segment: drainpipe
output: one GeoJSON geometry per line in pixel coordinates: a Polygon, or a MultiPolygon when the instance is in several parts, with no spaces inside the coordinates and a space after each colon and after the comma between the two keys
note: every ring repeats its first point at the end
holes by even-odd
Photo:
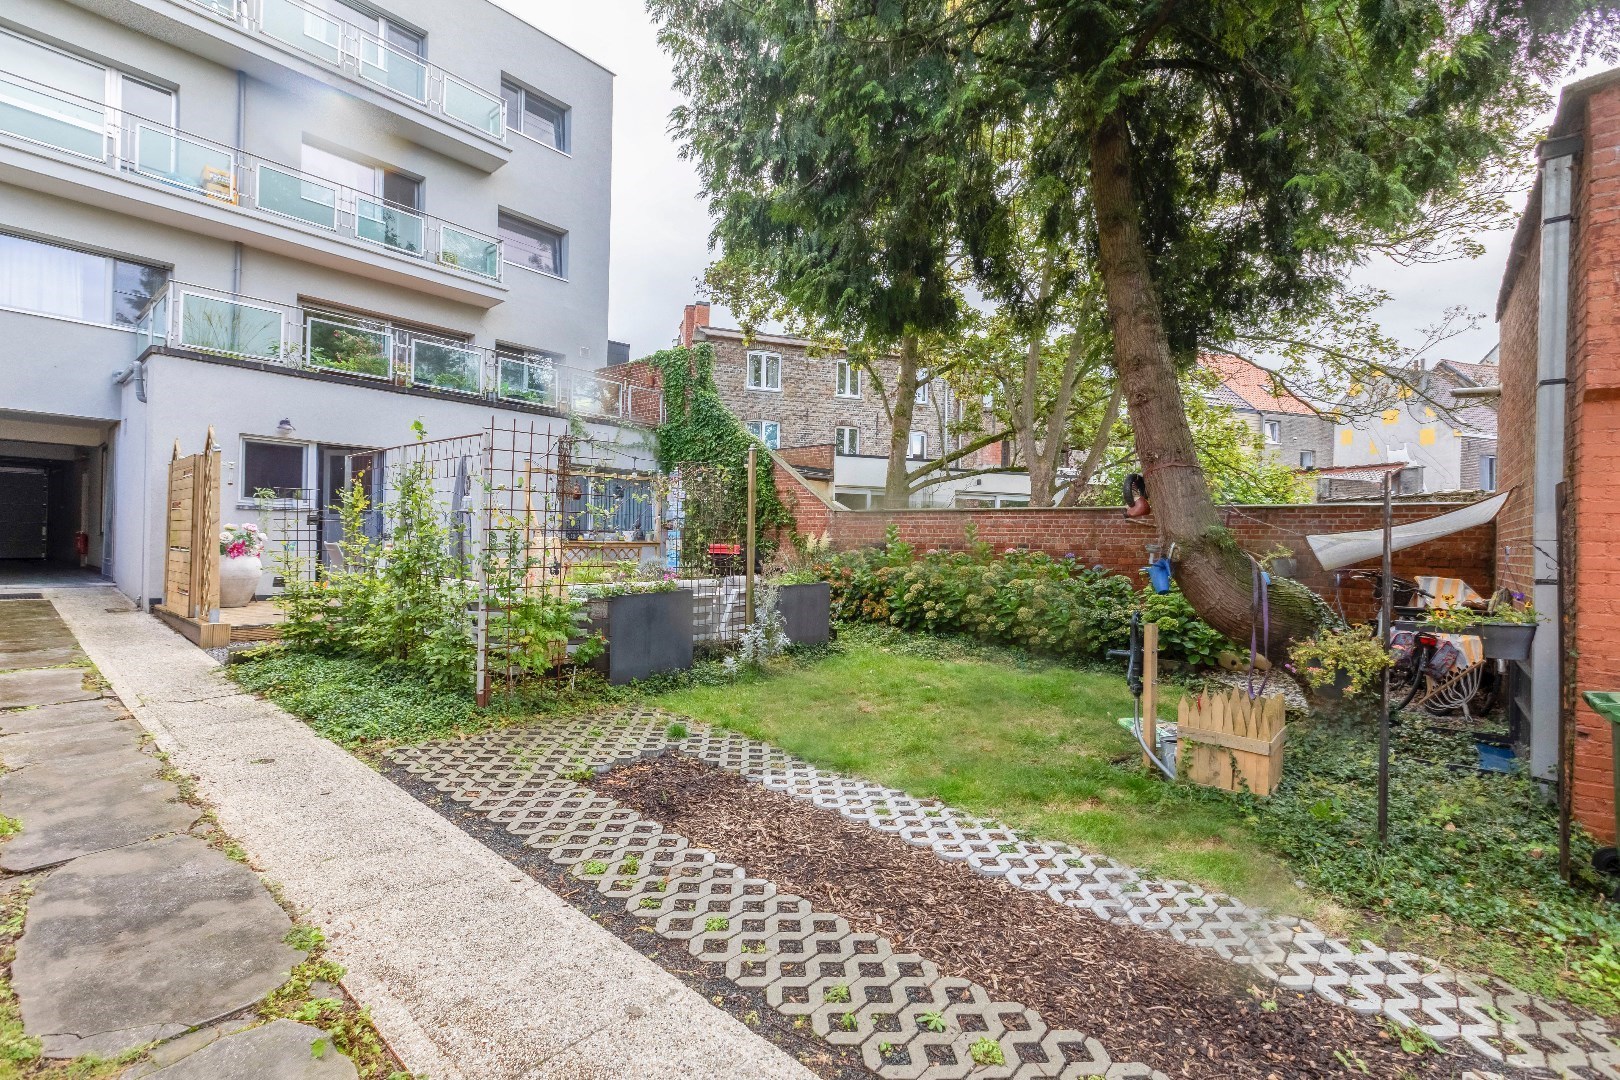
{"type": "MultiPolygon", "coordinates": [[[[1542,203],[1536,416],[1534,462],[1532,549],[1535,609],[1556,617],[1559,610],[1558,486],[1565,480],[1565,441],[1572,192],[1575,158],[1581,148],[1581,136],[1568,136],[1546,141],[1540,146],[1542,203]]],[[[1557,633],[1544,621],[1535,637],[1530,660],[1530,760],[1532,776],[1545,780],[1557,779],[1561,701],[1561,667],[1557,633]]]]}
{"type": "MultiPolygon", "coordinates": [[[[237,98],[235,146],[245,148],[246,103],[247,99],[247,74],[239,70],[237,74],[237,98]]],[[[243,244],[239,241],[233,244],[233,258],[231,292],[234,297],[242,294],[242,287],[243,244]]]]}

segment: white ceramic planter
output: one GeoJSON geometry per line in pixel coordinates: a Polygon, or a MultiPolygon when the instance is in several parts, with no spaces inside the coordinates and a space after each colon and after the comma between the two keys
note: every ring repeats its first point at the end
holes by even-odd
{"type": "Polygon", "coordinates": [[[260,556],[246,556],[236,557],[222,556],[220,562],[220,607],[231,608],[244,606],[253,600],[263,573],[262,562],[260,556]]]}

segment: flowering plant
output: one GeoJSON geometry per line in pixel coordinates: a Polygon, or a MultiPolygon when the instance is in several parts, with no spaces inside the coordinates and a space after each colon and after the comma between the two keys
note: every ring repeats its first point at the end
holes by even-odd
{"type": "Polygon", "coordinates": [[[230,558],[257,557],[262,555],[265,547],[265,537],[257,524],[226,524],[220,535],[220,553],[230,558]]]}

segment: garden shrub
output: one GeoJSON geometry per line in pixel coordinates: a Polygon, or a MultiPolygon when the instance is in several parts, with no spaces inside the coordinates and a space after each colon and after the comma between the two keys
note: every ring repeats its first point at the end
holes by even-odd
{"type": "Polygon", "coordinates": [[[1137,589],[1127,577],[1080,563],[1072,556],[1056,558],[1043,553],[1014,550],[998,553],[971,538],[968,551],[918,553],[892,534],[883,548],[845,553],[821,561],[820,572],[831,583],[833,612],[837,618],[885,623],[905,629],[964,634],[985,641],[1059,655],[1098,656],[1128,643],[1131,616],[1140,606],[1146,619],[1160,622],[1161,656],[1195,664],[1210,665],[1222,649],[1236,648],[1198,617],[1178,591],[1163,595],[1137,589]]]}

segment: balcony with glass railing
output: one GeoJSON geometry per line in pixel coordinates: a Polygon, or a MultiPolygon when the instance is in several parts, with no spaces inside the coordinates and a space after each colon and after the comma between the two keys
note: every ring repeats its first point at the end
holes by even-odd
{"type": "Polygon", "coordinates": [[[192,5],[249,33],[271,40],[344,76],[384,92],[462,128],[505,145],[507,139],[503,99],[499,93],[485,90],[374,34],[302,0],[188,0],[192,5]]]}
{"type": "Polygon", "coordinates": [[[600,370],[576,369],[554,359],[494,351],[465,341],[427,333],[380,318],[291,306],[173,281],[154,297],[135,325],[136,357],[158,347],[259,362],[292,370],[335,373],[377,383],[413,387],[458,398],[543,407],[588,418],[655,425],[663,418],[660,392],[619,380],[600,370]]]}
{"type": "Polygon", "coordinates": [[[290,221],[397,256],[436,266],[448,272],[495,282],[501,281],[501,240],[482,233],[253,155],[243,150],[170,128],[17,76],[0,73],[0,136],[54,149],[117,173],[138,175],[163,186],[261,217],[290,221]]]}

